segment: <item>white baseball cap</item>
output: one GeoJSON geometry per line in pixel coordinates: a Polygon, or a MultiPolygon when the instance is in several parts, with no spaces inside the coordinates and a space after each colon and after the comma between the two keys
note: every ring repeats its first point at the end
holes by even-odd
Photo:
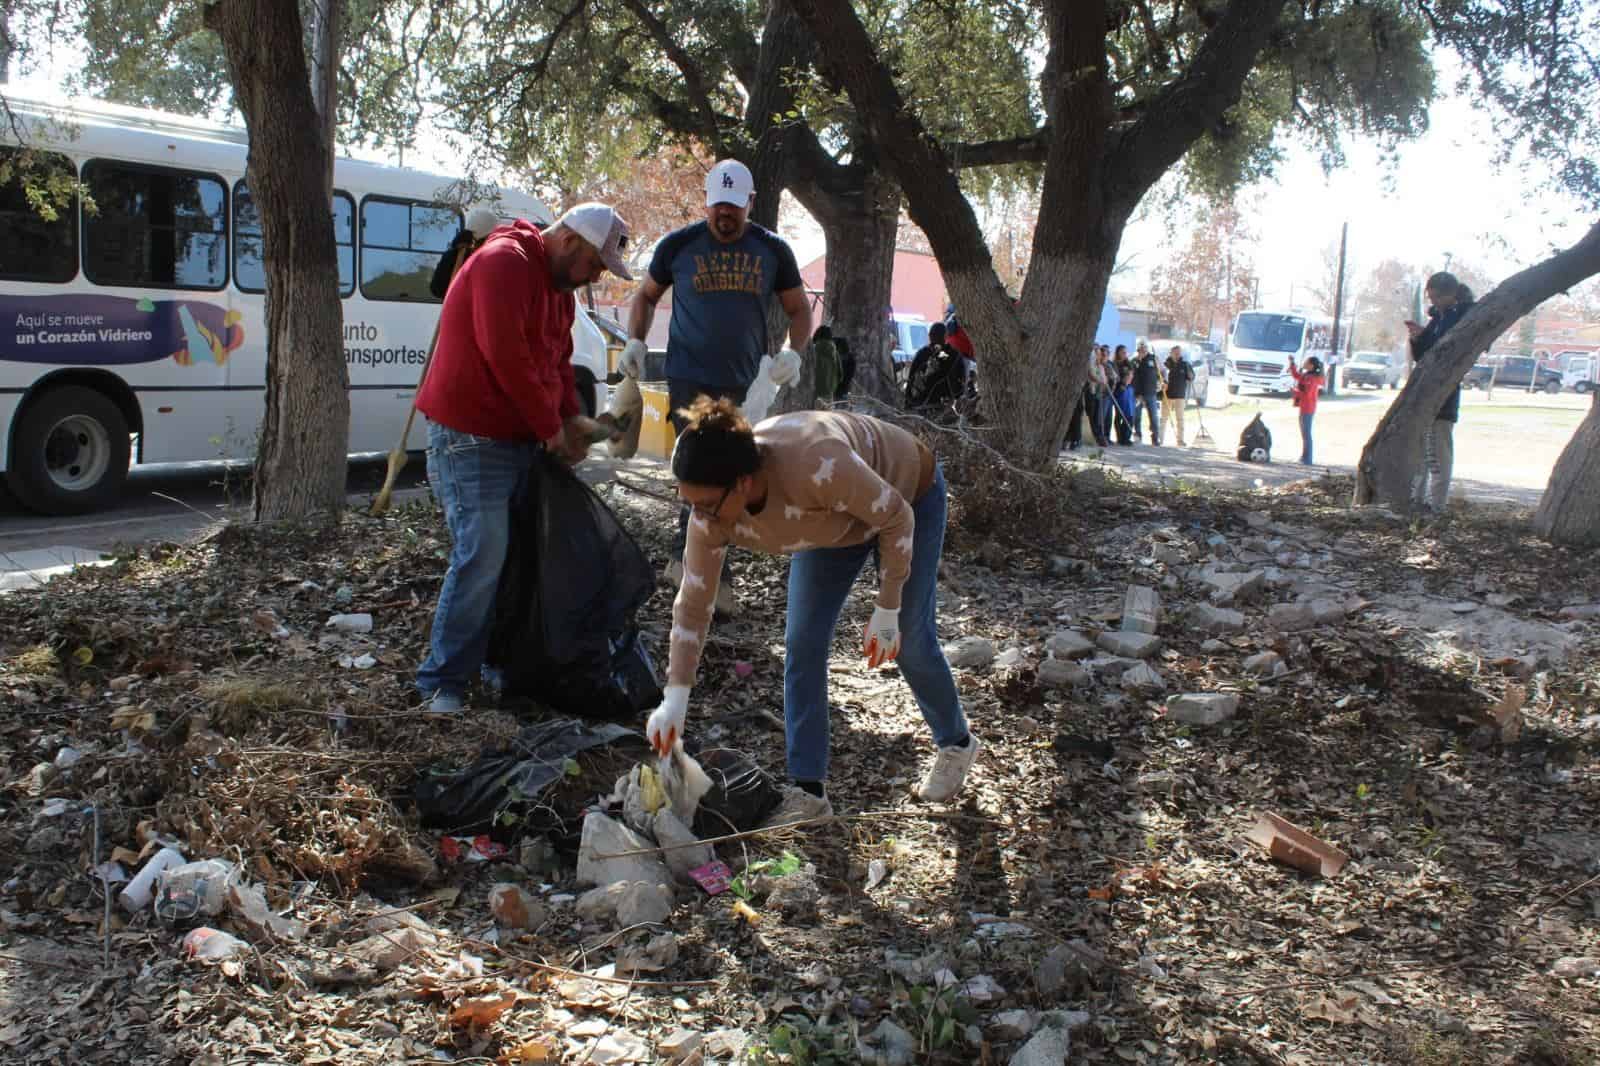
{"type": "Polygon", "coordinates": [[[726,203],[741,207],[747,206],[754,191],[753,175],[746,165],[735,159],[726,159],[717,163],[708,174],[706,180],[706,207],[726,203]]]}
{"type": "Polygon", "coordinates": [[[481,240],[501,224],[498,218],[492,210],[486,207],[481,206],[473,209],[466,217],[466,228],[481,240]]]}
{"type": "Polygon", "coordinates": [[[584,202],[570,208],[554,223],[575,232],[598,251],[607,269],[624,280],[632,280],[632,275],[624,262],[623,255],[627,248],[629,233],[627,224],[612,206],[597,202],[584,202]]]}

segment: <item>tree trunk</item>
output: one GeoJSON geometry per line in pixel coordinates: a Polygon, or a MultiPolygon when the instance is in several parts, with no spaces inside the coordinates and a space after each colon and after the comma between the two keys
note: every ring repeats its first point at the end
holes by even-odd
{"type": "MultiPolygon", "coordinates": [[[[1404,512],[1411,506],[1412,485],[1423,455],[1423,437],[1438,411],[1475,361],[1512,323],[1549,297],[1568,289],[1600,271],[1600,224],[1595,224],[1576,245],[1510,277],[1476,303],[1427,353],[1374,431],[1359,460],[1354,498],[1355,504],[1383,504],[1404,512]]],[[[1551,527],[1566,528],[1562,516],[1552,514],[1551,527]]],[[[1571,500],[1556,506],[1572,506],[1571,500]]]]}
{"type": "Polygon", "coordinates": [[[1591,407],[1587,416],[1558,459],[1533,520],[1533,529],[1538,536],[1555,544],[1578,548],[1600,547],[1600,392],[1591,394],[1591,407]]]}
{"type": "Polygon", "coordinates": [[[834,337],[845,339],[857,363],[851,391],[896,407],[903,403],[892,365],[892,342],[887,315],[891,306],[892,281],[900,205],[899,189],[882,172],[862,170],[858,194],[825,196],[809,206],[822,225],[826,239],[827,268],[824,299],[828,321],[834,337]]]}
{"type": "Polygon", "coordinates": [[[298,6],[293,0],[220,0],[205,7],[205,24],[221,36],[237,102],[249,132],[248,181],[261,223],[266,284],[266,406],[254,468],[253,514],[257,521],[309,519],[335,523],[343,510],[349,423],[348,377],[342,351],[342,319],[332,218],[328,157],[331,151],[313,102],[298,6]]]}
{"type": "Polygon", "coordinates": [[[1038,470],[1054,464],[1076,392],[1086,378],[1095,325],[1125,224],[1141,197],[1241,96],[1244,82],[1277,23],[1285,0],[1232,0],[1209,29],[1186,72],[1151,99],[1136,122],[1123,121],[1109,77],[1106,54],[1109,8],[1095,0],[1049,0],[1042,4],[1049,44],[1040,82],[1049,124],[1041,204],[1031,266],[1019,305],[1014,305],[1001,284],[975,214],[960,188],[950,158],[904,99],[849,0],[790,0],[822,47],[818,60],[845,89],[884,164],[900,185],[914,220],[928,236],[954,302],[977,347],[979,383],[995,446],[1018,464],[1038,470]]]}

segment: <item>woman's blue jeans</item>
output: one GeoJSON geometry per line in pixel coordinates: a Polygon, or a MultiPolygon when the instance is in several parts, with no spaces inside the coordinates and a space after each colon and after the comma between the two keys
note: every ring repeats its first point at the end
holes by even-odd
{"type": "Polygon", "coordinates": [[[1313,465],[1313,443],[1312,430],[1314,414],[1301,412],[1299,416],[1299,422],[1303,445],[1301,463],[1307,465],[1313,465]]]}
{"type": "MultiPolygon", "coordinates": [[[[877,546],[873,541],[861,545],[803,551],[792,557],[789,574],[785,675],[785,716],[789,774],[793,780],[825,781],[828,764],[830,731],[827,692],[828,664],[835,626],[852,584],[877,546]]],[[[936,582],[947,516],[947,491],[942,469],[936,467],[933,484],[913,506],[915,525],[910,573],[903,589],[899,620],[902,638],[898,664],[939,747],[956,745],[968,732],[952,674],[939,642],[936,612],[936,582]]],[[[848,642],[853,654],[860,654],[862,639],[858,633],[848,642]]]]}
{"type": "Polygon", "coordinates": [[[416,685],[424,694],[440,691],[463,695],[469,682],[478,676],[487,650],[499,578],[508,553],[511,506],[524,490],[537,443],[498,440],[428,423],[427,473],[433,493],[442,505],[452,540],[449,568],[440,589],[431,632],[429,653],[417,674],[416,685]]]}

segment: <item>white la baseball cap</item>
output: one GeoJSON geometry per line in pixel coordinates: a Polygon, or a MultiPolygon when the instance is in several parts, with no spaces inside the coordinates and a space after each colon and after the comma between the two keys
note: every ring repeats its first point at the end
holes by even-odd
{"type": "Polygon", "coordinates": [[[754,191],[753,175],[746,165],[735,159],[726,159],[717,163],[708,174],[706,180],[706,207],[726,203],[741,207],[747,206],[754,191]]]}
{"type": "Polygon", "coordinates": [[[607,269],[624,280],[632,280],[632,276],[623,259],[630,235],[627,224],[612,206],[597,202],[584,202],[570,208],[554,223],[574,231],[598,251],[607,269]]]}

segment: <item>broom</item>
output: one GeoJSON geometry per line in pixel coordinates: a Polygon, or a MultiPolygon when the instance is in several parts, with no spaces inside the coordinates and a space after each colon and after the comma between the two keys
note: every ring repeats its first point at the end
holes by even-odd
{"type": "MultiPolygon", "coordinates": [[[[438,339],[443,309],[440,316],[436,321],[412,404],[409,409],[402,433],[396,445],[388,454],[388,465],[384,483],[372,504],[369,513],[373,516],[382,516],[391,506],[393,489],[400,471],[406,464],[408,458],[405,446],[416,412],[416,399],[425,381],[438,339]]],[[[462,263],[468,249],[464,246],[458,250],[451,277],[452,282],[462,263]]]]}

